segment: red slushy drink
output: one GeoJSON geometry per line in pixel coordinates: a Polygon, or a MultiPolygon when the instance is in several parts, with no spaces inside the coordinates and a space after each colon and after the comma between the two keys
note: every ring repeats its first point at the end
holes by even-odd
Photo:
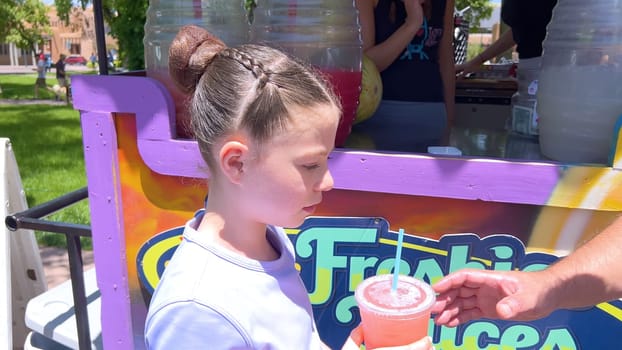
{"type": "Polygon", "coordinates": [[[356,287],[355,298],[360,310],[366,349],[373,349],[381,347],[405,345],[423,338],[428,335],[428,323],[433,305],[435,301],[435,294],[432,288],[426,283],[410,276],[400,275],[398,279],[397,289],[392,291],[393,274],[384,274],[367,278],[356,287]]]}

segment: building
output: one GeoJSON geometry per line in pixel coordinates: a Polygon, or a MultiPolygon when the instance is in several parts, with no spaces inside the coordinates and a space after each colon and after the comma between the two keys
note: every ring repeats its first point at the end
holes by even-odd
{"type": "MultiPolygon", "coordinates": [[[[83,10],[79,7],[75,7],[70,15],[67,26],[57,15],[55,6],[48,6],[48,17],[50,25],[51,34],[44,39],[44,42],[38,50],[50,55],[53,62],[59,59],[60,54],[70,55],[75,54],[88,58],[93,53],[97,52],[94,15],[92,5],[83,10]]],[[[36,65],[36,60],[35,53],[28,50],[24,50],[17,48],[13,43],[0,43],[0,65],[36,65]]],[[[110,36],[106,34],[106,46],[108,49],[117,48],[116,40],[110,36]]],[[[104,31],[109,32],[108,26],[106,26],[104,31]]]]}

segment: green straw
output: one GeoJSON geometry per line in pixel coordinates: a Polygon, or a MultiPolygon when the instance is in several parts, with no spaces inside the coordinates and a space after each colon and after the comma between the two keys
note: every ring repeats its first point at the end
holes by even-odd
{"type": "Polygon", "coordinates": [[[397,244],[396,249],[396,255],[394,264],[393,275],[392,287],[391,291],[393,292],[397,291],[397,288],[399,272],[401,259],[401,254],[403,242],[404,230],[403,228],[400,228],[399,231],[397,244]]]}

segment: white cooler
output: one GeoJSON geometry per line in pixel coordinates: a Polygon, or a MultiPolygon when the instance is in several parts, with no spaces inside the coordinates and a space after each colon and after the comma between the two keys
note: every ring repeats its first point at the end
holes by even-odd
{"type": "MultiPolygon", "coordinates": [[[[25,315],[25,325],[33,331],[28,336],[24,345],[24,350],[35,349],[55,350],[78,349],[78,339],[71,281],[67,280],[61,284],[31,299],[27,305],[25,315]]],[[[97,287],[95,267],[84,272],[85,289],[87,301],[87,308],[92,349],[103,349],[101,334],[101,304],[100,293],[97,287]]]]}

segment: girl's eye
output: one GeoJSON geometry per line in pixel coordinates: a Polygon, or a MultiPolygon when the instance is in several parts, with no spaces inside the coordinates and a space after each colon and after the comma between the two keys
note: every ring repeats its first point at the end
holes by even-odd
{"type": "Polygon", "coordinates": [[[319,165],[317,164],[311,164],[307,165],[303,165],[304,168],[308,170],[313,170],[319,168],[319,165]]]}

